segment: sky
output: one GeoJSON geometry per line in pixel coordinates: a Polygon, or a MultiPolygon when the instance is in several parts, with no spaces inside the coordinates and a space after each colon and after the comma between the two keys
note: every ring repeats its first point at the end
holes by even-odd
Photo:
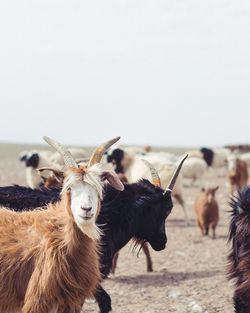
{"type": "Polygon", "coordinates": [[[42,143],[42,135],[48,135],[66,144],[94,145],[118,135],[122,136],[122,144],[149,144],[159,146],[218,146],[230,143],[250,143],[250,0],[211,0],[207,1],[195,0],[75,0],[25,0],[2,0],[0,4],[0,110],[1,122],[0,141],[27,143],[42,143]]]}

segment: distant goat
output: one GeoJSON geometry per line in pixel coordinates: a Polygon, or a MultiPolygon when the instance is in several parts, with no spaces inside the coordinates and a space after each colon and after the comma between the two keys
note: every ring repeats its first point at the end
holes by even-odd
{"type": "Polygon", "coordinates": [[[217,188],[207,188],[209,189],[202,188],[202,189],[196,200],[194,205],[196,216],[197,224],[199,227],[203,236],[207,235],[209,234],[209,230],[211,227],[213,232],[212,237],[214,240],[216,237],[216,232],[215,234],[216,227],[218,223],[219,217],[219,209],[218,204],[215,198],[215,194],[219,187],[215,187],[217,188]]]}
{"type": "MultiPolygon", "coordinates": [[[[23,151],[19,156],[19,160],[25,163],[26,171],[26,177],[27,185],[31,188],[38,188],[43,182],[42,178],[39,175],[37,171],[38,168],[49,167],[57,168],[58,169],[62,169],[64,165],[63,160],[61,156],[58,152],[54,153],[50,151],[23,151]]],[[[86,157],[84,150],[73,148],[67,149],[75,159],[81,159],[86,157]]]]}
{"type": "Polygon", "coordinates": [[[61,200],[53,204],[49,204],[46,210],[33,210],[29,212],[17,213],[0,207],[0,312],[9,313],[17,312],[28,313],[46,313],[50,312],[63,313],[80,313],[85,299],[93,295],[100,280],[98,246],[96,241],[100,236],[100,231],[95,222],[100,210],[100,201],[102,197],[104,183],[106,179],[116,188],[120,190],[125,189],[116,174],[106,169],[104,165],[99,163],[105,148],[118,140],[117,138],[98,148],[91,157],[88,166],[78,166],[69,151],[63,149],[61,145],[46,136],[45,140],[60,152],[64,159],[67,168],[61,194],[61,200]]]}
{"type": "Polygon", "coordinates": [[[230,192],[232,193],[237,190],[242,188],[247,185],[248,181],[248,170],[247,163],[243,160],[239,159],[236,155],[233,154],[228,157],[227,162],[228,160],[228,175],[230,187],[230,192]]]}
{"type": "Polygon", "coordinates": [[[231,250],[228,258],[229,262],[228,275],[229,279],[233,279],[235,287],[234,296],[234,301],[235,313],[249,313],[250,311],[250,238],[250,186],[243,188],[232,200],[231,203],[232,210],[229,236],[229,240],[231,243],[231,250]]]}

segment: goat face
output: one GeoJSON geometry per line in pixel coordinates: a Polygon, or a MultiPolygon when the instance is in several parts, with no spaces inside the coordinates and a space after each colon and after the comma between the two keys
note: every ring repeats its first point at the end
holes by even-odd
{"type": "Polygon", "coordinates": [[[99,212],[100,208],[100,202],[102,198],[102,192],[104,185],[105,179],[115,188],[119,190],[123,190],[124,188],[117,175],[112,171],[108,169],[104,169],[104,164],[96,164],[89,168],[80,165],[79,168],[73,168],[66,172],[66,176],[64,184],[63,190],[70,190],[71,198],[71,208],[74,219],[79,228],[81,228],[89,224],[94,224],[99,212]]]}
{"type": "Polygon", "coordinates": [[[218,186],[214,188],[206,188],[208,189],[202,188],[202,192],[204,193],[206,199],[206,203],[210,204],[215,201],[215,194],[216,192],[219,188],[219,186],[218,186]]]}
{"type": "Polygon", "coordinates": [[[30,152],[32,153],[29,153],[25,154],[20,157],[20,161],[24,161],[26,166],[27,167],[31,167],[35,169],[38,167],[39,161],[39,157],[38,153],[30,152]]]}
{"type": "Polygon", "coordinates": [[[146,196],[144,199],[139,199],[141,208],[140,213],[141,215],[136,222],[137,222],[137,230],[136,237],[140,239],[148,242],[154,250],[159,251],[164,249],[167,243],[167,239],[165,227],[166,219],[170,213],[173,207],[172,199],[170,193],[163,194],[163,192],[161,188],[152,185],[154,189],[154,194],[149,197],[146,196]]]}
{"type": "Polygon", "coordinates": [[[124,166],[123,162],[124,158],[124,151],[118,148],[116,149],[115,149],[111,152],[112,153],[107,155],[107,161],[108,163],[112,163],[114,165],[116,173],[124,173],[124,166]]]}

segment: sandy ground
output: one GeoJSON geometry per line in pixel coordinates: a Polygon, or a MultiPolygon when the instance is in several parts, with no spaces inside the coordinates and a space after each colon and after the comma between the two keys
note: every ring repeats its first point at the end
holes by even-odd
{"type": "MultiPolygon", "coordinates": [[[[194,221],[193,202],[199,190],[195,188],[185,187],[184,192],[186,202],[189,209],[189,214],[192,220],[192,224],[189,228],[184,225],[182,209],[176,204],[172,213],[168,219],[166,225],[168,237],[168,243],[166,249],[160,252],[151,251],[154,269],[154,273],[147,273],[145,258],[142,251],[138,257],[132,254],[130,244],[122,250],[119,257],[117,270],[115,275],[106,280],[103,284],[112,297],[113,313],[154,313],[171,312],[182,313],[186,312],[209,313],[224,312],[233,313],[232,300],[232,284],[225,279],[226,263],[226,257],[228,249],[227,240],[229,213],[228,199],[226,177],[217,177],[216,172],[210,172],[207,176],[206,182],[213,185],[221,185],[217,195],[220,206],[220,221],[217,230],[217,239],[213,240],[209,238],[201,239],[200,233],[194,221]]],[[[0,186],[14,183],[25,184],[24,168],[17,159],[17,151],[12,150],[8,153],[1,148],[0,155],[0,186]]],[[[97,305],[92,300],[88,300],[85,306],[86,313],[98,312],[97,305]]]]}

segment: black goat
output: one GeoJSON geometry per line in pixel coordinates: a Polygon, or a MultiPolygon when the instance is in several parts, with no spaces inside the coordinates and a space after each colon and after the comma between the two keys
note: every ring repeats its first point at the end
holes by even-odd
{"type": "Polygon", "coordinates": [[[238,196],[232,199],[231,204],[232,210],[230,228],[229,236],[229,240],[232,244],[230,253],[228,257],[229,262],[228,275],[229,279],[234,279],[235,284],[234,299],[234,305],[236,313],[250,313],[250,296],[249,298],[250,291],[250,185],[238,193],[238,196]]]}
{"type": "MultiPolygon", "coordinates": [[[[148,180],[142,180],[137,183],[125,185],[124,191],[120,192],[107,185],[104,191],[105,196],[102,202],[101,209],[97,222],[103,232],[101,245],[102,249],[100,264],[101,272],[104,279],[110,273],[112,266],[112,261],[115,254],[133,238],[137,238],[143,246],[144,242],[148,242],[154,250],[159,251],[164,249],[167,242],[167,238],[165,230],[165,222],[173,207],[171,192],[182,165],[185,159],[184,159],[179,166],[170,183],[168,188],[164,191],[158,186],[160,182],[158,177],[156,177],[156,173],[152,173],[156,185],[151,184],[148,180]]],[[[9,203],[9,208],[19,211],[21,210],[20,206],[22,205],[24,210],[31,207],[31,202],[33,202],[33,208],[40,207],[49,202],[58,200],[60,189],[50,190],[46,190],[46,194],[44,198],[45,201],[43,205],[34,195],[36,191],[40,195],[41,191],[23,187],[15,186],[2,188],[9,188],[8,199],[14,194],[15,199],[6,201],[0,205],[5,205],[9,203]],[[15,205],[16,194],[18,194],[20,203],[15,205]],[[20,192],[23,192],[24,198],[20,197],[20,192]],[[20,187],[20,191],[14,191],[20,187]]],[[[99,284],[95,297],[98,303],[101,313],[108,313],[111,309],[111,298],[99,284]]]]}

